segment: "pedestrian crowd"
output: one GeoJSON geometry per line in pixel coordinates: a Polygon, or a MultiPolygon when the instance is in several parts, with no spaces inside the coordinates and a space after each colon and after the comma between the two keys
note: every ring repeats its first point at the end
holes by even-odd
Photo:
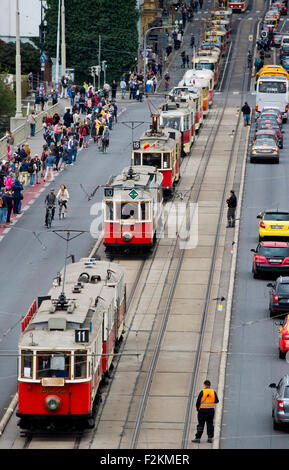
{"type": "MultiPolygon", "coordinates": [[[[111,97],[112,89],[109,85],[101,90],[94,91],[92,86],[85,83],[80,88],[74,85],[68,86],[67,95],[70,99],[71,106],[67,107],[62,117],[56,111],[52,116],[48,111],[43,119],[43,131],[44,143],[41,154],[32,155],[28,141],[13,150],[14,139],[11,132],[6,132],[7,150],[7,155],[0,165],[0,225],[6,225],[10,223],[11,213],[20,214],[23,196],[22,191],[28,186],[32,187],[50,178],[53,182],[56,173],[76,163],[79,150],[88,148],[90,139],[97,144],[97,151],[106,152],[109,145],[110,135],[113,125],[117,120],[118,107],[111,97]]],[[[29,121],[31,134],[33,138],[35,131],[35,121],[29,121]]],[[[31,113],[35,118],[35,112],[31,113]]]]}

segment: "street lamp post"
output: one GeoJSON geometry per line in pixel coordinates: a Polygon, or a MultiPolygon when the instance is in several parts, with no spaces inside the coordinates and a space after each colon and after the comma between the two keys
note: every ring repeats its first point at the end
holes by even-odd
{"type": "Polygon", "coordinates": [[[21,66],[20,43],[20,19],[19,0],[17,0],[16,3],[16,60],[16,113],[15,118],[22,118],[21,95],[21,66]]]}
{"type": "Polygon", "coordinates": [[[64,0],[62,0],[61,13],[61,33],[62,37],[61,46],[61,63],[62,67],[61,70],[62,76],[65,76],[66,74],[66,51],[65,32],[65,9],[64,0]]]}
{"type": "Polygon", "coordinates": [[[147,30],[144,35],[144,49],[143,53],[144,57],[144,88],[146,85],[146,57],[147,39],[147,34],[151,31],[155,29],[162,29],[175,28],[175,25],[165,25],[157,27],[152,27],[147,30]]]}

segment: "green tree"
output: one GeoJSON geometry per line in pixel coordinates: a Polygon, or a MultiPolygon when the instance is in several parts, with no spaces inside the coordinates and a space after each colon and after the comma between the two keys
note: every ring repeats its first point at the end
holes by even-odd
{"type": "Polygon", "coordinates": [[[13,91],[5,84],[2,78],[0,78],[0,137],[3,137],[4,133],[10,128],[9,121],[10,117],[15,116],[15,95],[13,91]]]}
{"type": "MultiPolygon", "coordinates": [[[[21,56],[21,70],[22,74],[28,74],[31,70],[35,74],[40,72],[40,51],[31,44],[21,42],[20,46],[21,56]]],[[[15,64],[16,46],[14,42],[6,43],[2,41],[0,43],[0,72],[7,72],[11,74],[15,74],[15,64]]]]}
{"type": "MultiPolygon", "coordinates": [[[[80,2],[76,0],[65,1],[66,57],[67,68],[75,68],[76,82],[93,81],[89,74],[89,67],[98,64],[99,35],[101,35],[101,61],[106,60],[108,65],[107,72],[107,78],[110,82],[113,79],[119,80],[122,73],[128,71],[136,65],[135,57],[137,57],[138,41],[137,25],[138,13],[135,0],[117,0],[117,2],[108,2],[104,0],[84,0],[80,2]]],[[[45,18],[47,22],[47,31],[45,39],[45,51],[49,57],[56,57],[56,49],[58,6],[58,0],[47,0],[47,8],[45,14],[45,18]]]]}

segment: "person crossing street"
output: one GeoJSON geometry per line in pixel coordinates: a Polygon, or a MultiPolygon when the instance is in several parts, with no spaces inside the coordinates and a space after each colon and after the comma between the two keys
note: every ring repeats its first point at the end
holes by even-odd
{"type": "Polygon", "coordinates": [[[199,394],[196,403],[196,408],[198,412],[198,420],[197,431],[195,437],[192,441],[194,443],[200,443],[201,438],[204,430],[205,423],[207,423],[207,428],[208,442],[211,443],[213,442],[214,432],[214,427],[213,423],[215,408],[215,404],[219,402],[217,394],[211,387],[211,383],[209,380],[205,380],[204,384],[204,388],[199,394]]]}

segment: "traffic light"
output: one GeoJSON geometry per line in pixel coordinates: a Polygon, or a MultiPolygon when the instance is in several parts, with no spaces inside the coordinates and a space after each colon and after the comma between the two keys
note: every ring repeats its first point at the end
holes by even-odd
{"type": "Polygon", "coordinates": [[[108,65],[107,66],[107,61],[103,60],[105,61],[102,61],[102,71],[105,71],[107,69],[108,65]]]}

